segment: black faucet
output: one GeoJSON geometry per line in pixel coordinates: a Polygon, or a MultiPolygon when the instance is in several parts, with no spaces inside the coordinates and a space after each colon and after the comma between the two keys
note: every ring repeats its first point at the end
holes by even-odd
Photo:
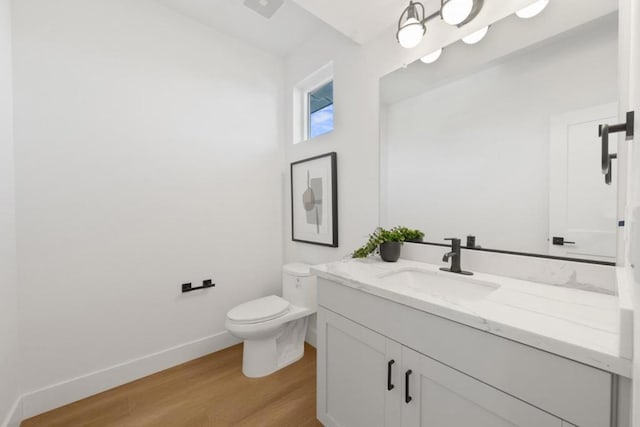
{"type": "Polygon", "coordinates": [[[461,239],[457,238],[447,238],[444,240],[450,240],[452,243],[451,248],[451,252],[445,253],[443,257],[443,262],[448,262],[451,257],[451,268],[441,267],[440,270],[449,272],[454,273],[466,275],[473,275],[473,272],[463,271],[461,268],[461,239]]]}

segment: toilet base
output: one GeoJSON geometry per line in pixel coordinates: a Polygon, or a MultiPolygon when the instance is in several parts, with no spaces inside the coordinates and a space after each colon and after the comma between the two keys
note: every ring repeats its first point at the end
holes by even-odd
{"type": "Polygon", "coordinates": [[[301,359],[304,355],[304,343],[308,321],[308,317],[286,323],[281,333],[273,337],[262,339],[245,340],[243,350],[243,366],[242,370],[244,375],[251,378],[257,378],[269,375],[301,359]]]}
{"type": "Polygon", "coordinates": [[[272,338],[260,340],[245,340],[243,346],[243,364],[242,371],[245,376],[252,378],[262,377],[271,374],[277,370],[277,361],[276,340],[272,338]]]}

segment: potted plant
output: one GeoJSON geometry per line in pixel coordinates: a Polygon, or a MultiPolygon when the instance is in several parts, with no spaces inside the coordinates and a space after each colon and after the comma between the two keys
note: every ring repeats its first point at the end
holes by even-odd
{"type": "Polygon", "coordinates": [[[352,255],[353,258],[365,258],[377,251],[385,262],[395,262],[400,258],[401,246],[405,241],[420,242],[424,236],[423,232],[419,230],[409,229],[405,227],[395,227],[389,230],[379,227],[369,236],[368,241],[361,247],[355,250],[352,255]]]}

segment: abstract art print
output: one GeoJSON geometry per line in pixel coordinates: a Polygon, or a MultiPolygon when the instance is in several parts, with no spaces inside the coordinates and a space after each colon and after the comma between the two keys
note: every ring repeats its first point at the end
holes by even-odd
{"type": "Polygon", "coordinates": [[[292,240],[297,241],[333,247],[338,247],[337,198],[337,153],[329,153],[307,159],[297,161],[291,164],[292,226],[292,240]]]}

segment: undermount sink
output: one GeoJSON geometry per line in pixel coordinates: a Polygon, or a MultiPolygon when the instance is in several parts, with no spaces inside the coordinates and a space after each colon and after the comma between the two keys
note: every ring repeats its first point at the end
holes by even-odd
{"type": "Polygon", "coordinates": [[[482,300],[501,286],[494,283],[478,280],[468,276],[458,276],[454,273],[444,273],[414,268],[404,268],[383,274],[379,276],[381,284],[394,288],[394,289],[405,288],[415,292],[421,293],[449,300],[466,301],[482,300]]]}

